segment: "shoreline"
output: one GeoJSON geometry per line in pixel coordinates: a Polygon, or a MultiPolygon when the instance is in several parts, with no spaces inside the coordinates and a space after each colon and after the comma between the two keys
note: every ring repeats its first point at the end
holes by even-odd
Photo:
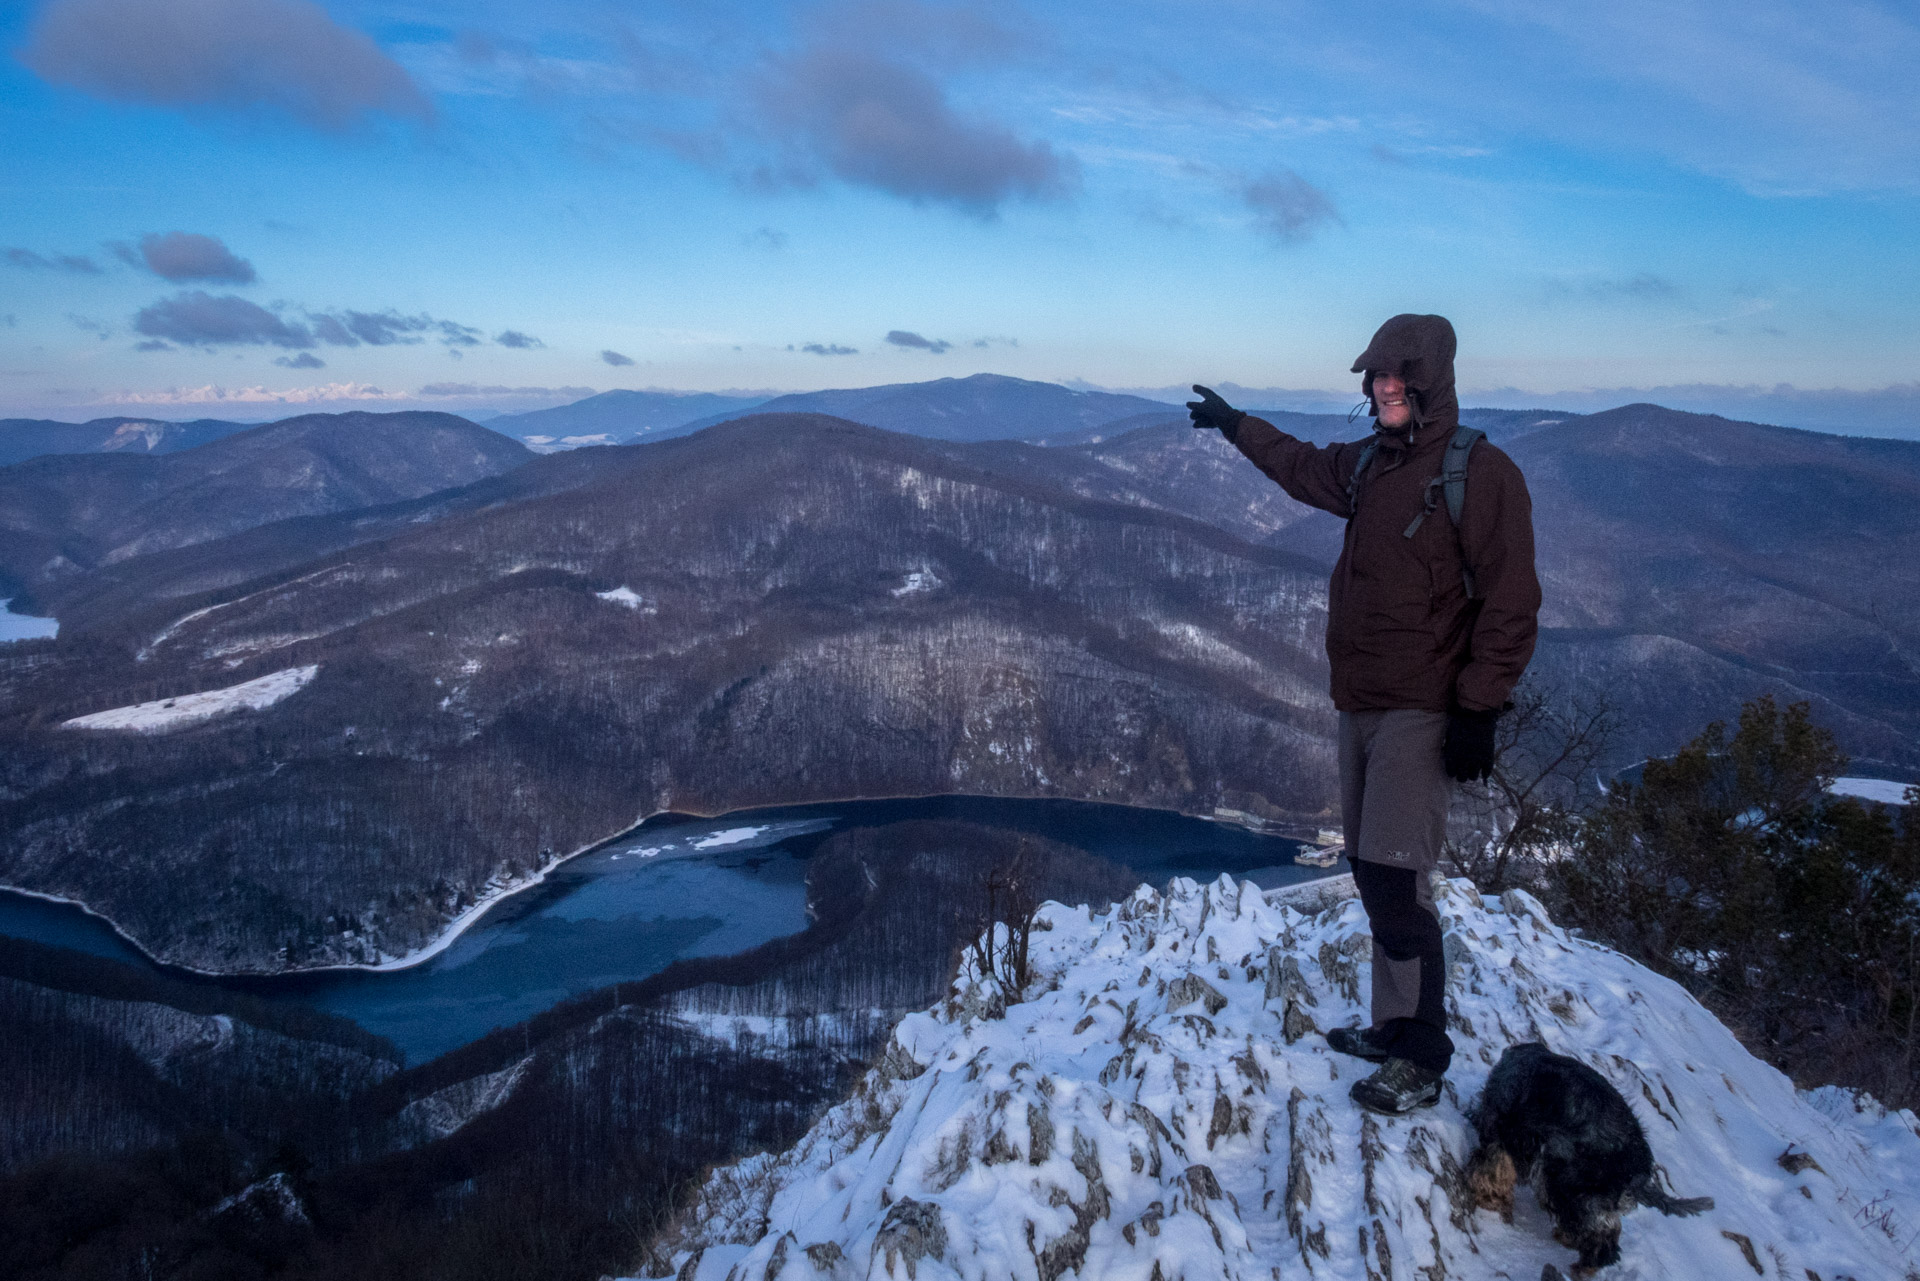
{"type": "Polygon", "coordinates": [[[83,901],[0,882],[0,891],[73,907],[106,925],[116,937],[156,968],[205,980],[264,980],[346,972],[397,973],[416,967],[445,952],[494,907],[520,893],[543,884],[550,874],[565,864],[628,837],[653,820],[668,815],[709,821],[758,810],[894,801],[924,801],[965,797],[988,800],[1059,801],[1145,810],[1241,828],[1251,834],[1308,843],[1298,837],[1266,827],[1257,827],[1221,816],[1122,801],[1094,801],[1068,796],[980,796],[969,793],[934,792],[908,795],[834,797],[781,803],[740,806],[710,813],[691,810],[665,809],[648,812],[626,827],[559,856],[522,880],[514,881],[476,898],[475,902],[455,916],[425,945],[381,962],[353,962],[274,970],[210,970],[158,957],[110,916],[83,901]]]}
{"type": "Polygon", "coordinates": [[[243,969],[211,970],[159,957],[110,916],[83,901],[55,894],[0,882],[0,892],[72,907],[107,926],[113,934],[150,964],[161,970],[208,980],[254,980],[349,972],[391,973],[413,968],[444,952],[493,907],[519,893],[542,884],[550,873],[565,863],[625,837],[652,818],[670,811],[659,811],[614,834],[557,857],[524,879],[513,881],[477,898],[471,906],[450,919],[430,942],[417,949],[378,963],[356,962],[274,970],[243,969]]]}

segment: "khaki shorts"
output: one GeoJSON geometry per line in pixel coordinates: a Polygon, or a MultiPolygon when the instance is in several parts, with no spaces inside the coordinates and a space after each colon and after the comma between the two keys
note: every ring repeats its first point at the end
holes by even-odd
{"type": "Polygon", "coordinates": [[[1450,789],[1443,758],[1447,714],[1415,709],[1339,713],[1338,755],[1346,855],[1368,862],[1429,872],[1438,865],[1443,846],[1450,789]]]}

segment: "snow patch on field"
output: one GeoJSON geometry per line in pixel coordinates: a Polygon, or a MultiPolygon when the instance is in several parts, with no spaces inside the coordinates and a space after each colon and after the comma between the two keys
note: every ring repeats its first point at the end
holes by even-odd
{"type": "Polygon", "coordinates": [[[319,671],[318,664],[285,669],[230,687],[132,705],[73,718],[63,723],[63,728],[148,733],[169,732],[231,712],[263,709],[283,700],[309,683],[319,671]]]}
{"type": "Polygon", "coordinates": [[[624,606],[631,609],[647,613],[657,613],[656,608],[648,603],[645,598],[625,585],[608,591],[596,592],[594,596],[603,601],[624,606]]]}
{"type": "Polygon", "coordinates": [[[1835,795],[1847,796],[1885,804],[1906,805],[1906,793],[1912,784],[1876,779],[1843,777],[1834,780],[1828,790],[1835,795]]]}
{"type": "Polygon", "coordinates": [[[1450,973],[1449,1016],[1459,1050],[1441,1103],[1402,1119],[1360,1112],[1346,1092],[1368,1065],[1328,1052],[1324,1031],[1364,1020],[1372,944],[1359,903],[1339,901],[1311,916],[1225,876],[1208,887],[1177,879],[1163,896],[1145,888],[1104,914],[1048,903],[1032,940],[1034,981],[1012,994],[966,965],[947,1002],[902,1020],[880,1066],[788,1152],[755,1155],[716,1171],[680,1220],[655,1245],[649,1269],[704,1281],[905,1281],[1082,1278],[1122,1281],[1438,1278],[1527,1281],[1575,1262],[1524,1188],[1513,1224],[1475,1208],[1461,1172],[1475,1145],[1465,1112],[1507,1046],[1537,1039],[1594,1067],[1628,1100],[1678,1195],[1715,1197],[1717,1208],[1693,1219],[1636,1209],[1623,1218],[1623,1257],[1607,1281],[1749,1276],[1899,1281],[1920,1269],[1920,1121],[1836,1089],[1800,1094],[1677,985],[1552,925],[1540,903],[1518,891],[1483,901],[1466,882],[1435,881],[1450,973]]]}
{"type": "Polygon", "coordinates": [[[557,437],[546,435],[531,435],[520,438],[534,453],[546,454],[585,447],[613,445],[615,441],[610,433],[595,433],[557,437]]]}
{"type": "Polygon", "coordinates": [[[890,589],[890,594],[896,598],[914,594],[929,593],[936,590],[943,585],[940,579],[931,571],[922,569],[909,572],[900,586],[890,589]]]}

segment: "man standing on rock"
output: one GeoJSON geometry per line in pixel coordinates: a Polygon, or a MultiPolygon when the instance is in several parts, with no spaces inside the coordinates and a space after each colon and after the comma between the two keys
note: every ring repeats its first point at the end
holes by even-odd
{"type": "Polygon", "coordinates": [[[1195,428],[1217,429],[1296,500],[1347,520],[1343,547],[1330,582],[1326,645],[1339,724],[1338,750],[1345,849],[1373,935],[1372,1026],[1334,1029],[1329,1047],[1383,1065],[1350,1090],[1363,1107],[1395,1115],[1437,1102],[1454,1047],[1447,1033],[1442,935],[1429,881],[1444,842],[1449,781],[1486,778],[1495,758],[1495,723],[1534,651],[1541,594],[1535,572],[1530,501],[1522,475],[1508,455],[1460,424],[1453,365],[1457,339],[1443,316],[1402,314],[1385,323],[1353,366],[1376,419],[1372,439],[1316,447],[1238,410],[1201,385],[1188,406],[1195,428]]]}

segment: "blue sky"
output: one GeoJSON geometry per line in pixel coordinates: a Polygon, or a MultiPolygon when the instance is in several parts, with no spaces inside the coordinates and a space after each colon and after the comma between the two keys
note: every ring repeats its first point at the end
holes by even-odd
{"type": "Polygon", "coordinates": [[[1920,436],[1920,106],[1910,87],[1920,31],[1912,5],[1622,0],[1597,12],[1534,2],[1074,4],[848,0],[787,4],[222,0],[39,0],[0,10],[0,414],[273,417],[289,405],[517,410],[615,387],[806,390],[986,372],[1148,390],[1207,380],[1344,400],[1353,356],[1387,314],[1438,310],[1460,329],[1466,401],[1590,408],[1637,398],[1801,424],[1920,436]]]}

